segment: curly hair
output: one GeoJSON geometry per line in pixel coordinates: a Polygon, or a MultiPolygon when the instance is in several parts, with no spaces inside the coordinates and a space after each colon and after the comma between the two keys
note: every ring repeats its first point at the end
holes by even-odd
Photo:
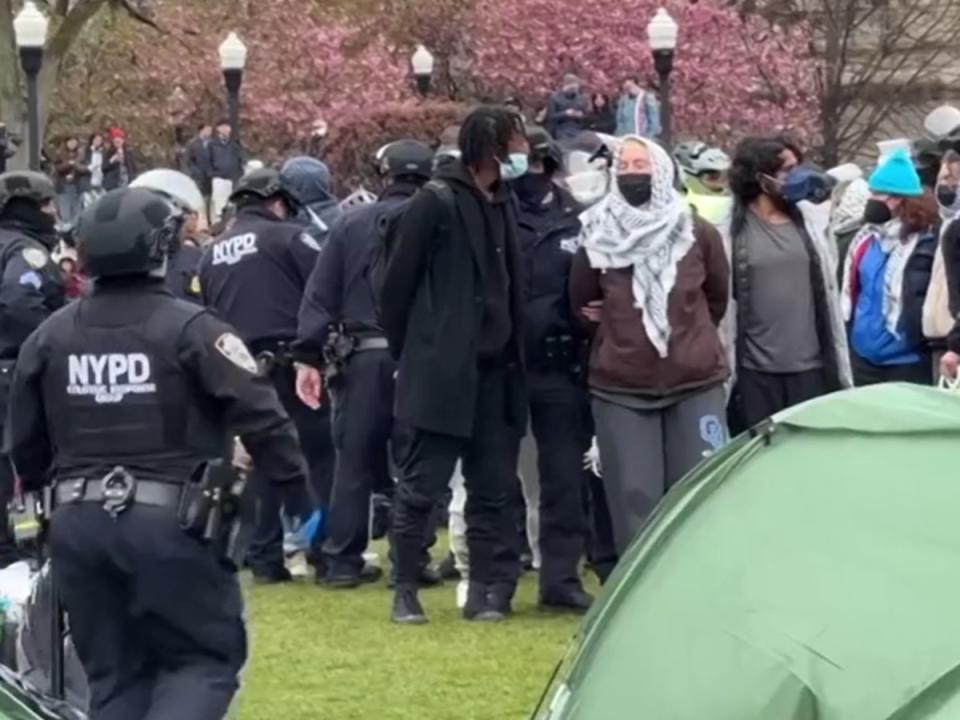
{"type": "Polygon", "coordinates": [[[472,111],[464,120],[460,129],[458,141],[463,163],[469,167],[476,167],[490,160],[506,157],[511,140],[517,136],[525,136],[525,129],[521,117],[514,112],[503,107],[491,106],[482,106],[472,111]]]}
{"type": "Polygon", "coordinates": [[[799,163],[803,161],[803,154],[799,147],[789,139],[782,137],[749,137],[740,142],[735,151],[729,175],[730,188],[735,198],[746,207],[764,193],[757,176],[762,175],[776,175],[783,167],[782,153],[787,149],[796,155],[799,163]]]}

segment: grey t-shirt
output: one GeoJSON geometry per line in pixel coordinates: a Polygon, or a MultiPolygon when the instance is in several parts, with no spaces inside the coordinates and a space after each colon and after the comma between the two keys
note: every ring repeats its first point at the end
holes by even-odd
{"type": "Polygon", "coordinates": [[[822,367],[821,349],[816,324],[816,312],[811,276],[811,260],[800,230],[791,222],[775,225],[768,222],[748,212],[746,225],[740,238],[746,250],[749,291],[748,305],[745,309],[745,326],[740,330],[744,335],[743,353],[740,364],[750,370],[780,374],[805,372],[822,367]]]}

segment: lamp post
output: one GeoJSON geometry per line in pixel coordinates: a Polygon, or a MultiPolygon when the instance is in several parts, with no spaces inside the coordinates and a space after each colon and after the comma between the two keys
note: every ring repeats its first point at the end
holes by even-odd
{"type": "Polygon", "coordinates": [[[672,117],[670,76],[673,68],[673,64],[678,34],[678,25],[662,6],[648,25],[648,35],[656,69],[659,79],[662,124],[662,141],[668,148],[672,147],[672,117]]]}
{"type": "Polygon", "coordinates": [[[418,44],[416,49],[411,58],[411,67],[419,92],[425,98],[429,92],[435,64],[435,59],[432,53],[422,44],[418,44]]]}
{"type": "Polygon", "coordinates": [[[26,76],[28,95],[28,134],[29,166],[31,170],[39,170],[41,162],[41,131],[38,88],[38,75],[43,63],[43,57],[48,25],[48,20],[37,8],[32,0],[27,0],[13,22],[16,42],[19,50],[21,65],[26,76]]]}
{"type": "Polygon", "coordinates": [[[239,123],[239,95],[243,73],[247,57],[247,48],[235,33],[231,32],[219,47],[220,62],[227,94],[228,114],[231,130],[231,136],[234,141],[239,143],[240,130],[239,123]]]}

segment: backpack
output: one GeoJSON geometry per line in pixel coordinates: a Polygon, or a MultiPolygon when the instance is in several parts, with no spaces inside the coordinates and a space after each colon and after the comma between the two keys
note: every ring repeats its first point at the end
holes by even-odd
{"type": "MultiPolygon", "coordinates": [[[[382,290],[391,256],[399,238],[399,227],[403,217],[413,200],[414,196],[392,209],[381,214],[377,219],[377,242],[373,250],[368,267],[367,276],[377,314],[380,315],[382,290]]],[[[430,192],[436,195],[448,210],[443,214],[435,234],[435,239],[447,237],[450,231],[450,221],[455,210],[455,201],[453,191],[449,185],[442,181],[430,180],[419,192],[430,192]]]]}

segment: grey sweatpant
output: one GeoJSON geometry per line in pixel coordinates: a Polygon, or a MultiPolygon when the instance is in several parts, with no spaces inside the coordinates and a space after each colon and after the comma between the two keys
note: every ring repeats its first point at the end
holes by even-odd
{"type": "Polygon", "coordinates": [[[722,386],[716,386],[668,407],[654,410],[638,410],[619,405],[594,397],[592,403],[604,485],[610,512],[617,555],[622,555],[655,507],[670,488],[680,480],[708,454],[720,448],[727,439],[725,412],[725,394],[722,386]]]}

